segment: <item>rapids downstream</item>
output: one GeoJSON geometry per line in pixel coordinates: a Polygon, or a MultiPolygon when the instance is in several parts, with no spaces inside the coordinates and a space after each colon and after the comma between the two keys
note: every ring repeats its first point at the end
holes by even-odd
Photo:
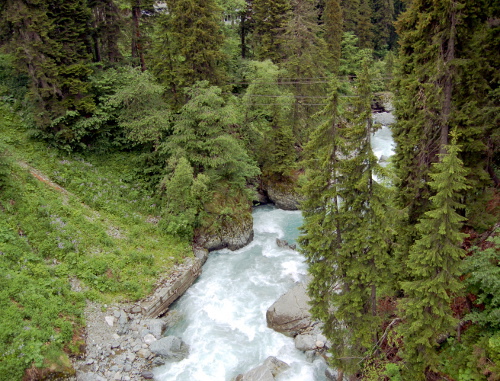
{"type": "MultiPolygon", "coordinates": [[[[291,288],[295,282],[303,280],[307,272],[307,266],[302,255],[296,251],[278,247],[276,243],[277,238],[294,243],[298,236],[302,218],[300,211],[283,211],[270,206],[261,206],[254,209],[254,240],[247,246],[237,251],[223,250],[211,253],[197,282],[172,306],[171,313],[179,314],[179,321],[165,333],[181,337],[190,347],[189,357],[179,362],[169,363],[154,370],[155,380],[162,381],[229,381],[236,376],[258,366],[269,356],[274,356],[289,364],[290,368],[275,378],[280,381],[325,381],[325,361],[318,359],[312,363],[307,361],[305,354],[295,348],[293,339],[269,329],[266,324],[266,311],[280,296],[291,288]]],[[[385,127],[376,133],[372,140],[374,153],[379,157],[389,157],[393,152],[390,131],[385,127]]]]}

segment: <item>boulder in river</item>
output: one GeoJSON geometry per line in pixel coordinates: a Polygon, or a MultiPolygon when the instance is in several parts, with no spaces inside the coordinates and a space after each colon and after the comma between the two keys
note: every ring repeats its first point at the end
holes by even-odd
{"type": "Polygon", "coordinates": [[[288,364],[276,358],[277,357],[269,356],[264,362],[264,363],[253,369],[243,374],[238,375],[234,380],[237,381],[274,381],[276,376],[290,367],[288,364]]]}
{"type": "Polygon", "coordinates": [[[283,295],[267,310],[266,317],[268,327],[273,329],[288,336],[294,337],[313,325],[312,317],[309,311],[309,304],[310,299],[306,291],[306,285],[303,283],[298,283],[293,288],[283,295]]]}
{"type": "Polygon", "coordinates": [[[164,358],[168,360],[176,361],[180,361],[188,356],[189,352],[189,346],[185,343],[179,338],[175,336],[167,336],[151,343],[149,348],[151,352],[164,358]]]}

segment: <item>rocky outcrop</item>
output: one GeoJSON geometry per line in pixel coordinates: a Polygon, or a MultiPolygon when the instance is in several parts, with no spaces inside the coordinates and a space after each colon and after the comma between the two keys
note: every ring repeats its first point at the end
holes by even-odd
{"type": "Polygon", "coordinates": [[[288,336],[294,337],[307,329],[313,325],[313,321],[310,313],[308,304],[310,299],[306,291],[306,287],[304,283],[298,283],[290,290],[279,298],[266,312],[266,318],[268,327],[273,329],[288,336]]]}
{"type": "Polygon", "coordinates": [[[265,186],[269,199],[279,208],[285,210],[298,210],[300,207],[300,203],[302,200],[302,196],[297,193],[293,184],[288,184],[274,183],[268,182],[265,186]]]}
{"type": "Polygon", "coordinates": [[[282,372],[289,368],[289,365],[273,356],[269,356],[264,362],[264,363],[253,369],[244,374],[238,375],[233,381],[274,381],[276,376],[277,376],[282,372]]]}
{"type": "Polygon", "coordinates": [[[154,292],[149,296],[137,304],[134,308],[148,318],[155,318],[165,314],[169,306],[185,292],[194,282],[202,272],[202,266],[207,259],[208,253],[206,249],[194,248],[194,258],[188,258],[185,262],[181,264],[170,274],[168,278],[162,279],[157,285],[154,292]]]}
{"type": "Polygon", "coordinates": [[[253,219],[251,214],[249,211],[248,215],[241,216],[237,219],[235,219],[214,231],[206,230],[197,232],[195,240],[196,244],[197,245],[211,251],[227,248],[231,250],[237,250],[245,246],[253,240],[254,233],[253,230],[253,219]]]}

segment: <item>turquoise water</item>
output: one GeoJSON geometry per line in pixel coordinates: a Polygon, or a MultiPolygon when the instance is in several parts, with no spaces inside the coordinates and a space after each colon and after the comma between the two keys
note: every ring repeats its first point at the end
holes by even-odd
{"type": "Polygon", "coordinates": [[[302,256],[298,252],[276,246],[276,238],[284,239],[291,243],[295,242],[302,219],[299,211],[285,211],[266,206],[254,208],[254,226],[255,236],[253,242],[244,248],[234,252],[223,250],[211,253],[199,279],[177,303],[173,309],[182,316],[182,320],[168,331],[166,335],[177,335],[191,346],[190,356],[181,362],[168,364],[155,370],[155,379],[160,380],[193,381],[228,380],[257,366],[269,356],[275,356],[291,365],[290,369],[280,376],[278,380],[324,380],[324,364],[320,361],[309,363],[302,352],[295,349],[293,339],[267,328],[265,315],[267,310],[278,298],[306,275],[307,267],[302,256]]]}

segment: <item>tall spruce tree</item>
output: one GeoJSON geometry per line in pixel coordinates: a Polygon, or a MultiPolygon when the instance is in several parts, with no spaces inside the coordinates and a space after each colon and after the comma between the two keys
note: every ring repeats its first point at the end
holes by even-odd
{"type": "Polygon", "coordinates": [[[206,80],[213,84],[220,84],[223,74],[222,68],[226,57],[221,50],[224,37],[221,29],[222,13],[215,0],[174,0],[169,3],[169,12],[161,15],[155,37],[153,57],[153,71],[163,84],[169,87],[176,103],[181,104],[186,100],[182,88],[191,86],[197,81],[206,80]]]}
{"type": "Polygon", "coordinates": [[[488,161],[496,152],[489,142],[495,134],[495,118],[483,117],[499,110],[494,100],[495,76],[492,71],[492,57],[481,59],[483,49],[476,45],[475,37],[490,29],[487,19],[492,9],[491,5],[475,6],[465,1],[446,1],[429,3],[417,0],[410,3],[409,8],[401,17],[398,24],[400,40],[399,64],[395,97],[397,121],[392,127],[396,148],[393,160],[397,177],[398,194],[396,199],[399,206],[407,211],[407,220],[399,226],[400,256],[405,257],[416,235],[414,227],[429,207],[429,200],[432,193],[428,185],[430,169],[448,142],[449,131],[453,128],[460,132],[458,143],[465,147],[461,156],[468,171],[467,180],[472,190],[466,194],[466,212],[470,222],[474,222],[474,211],[469,205],[481,205],[482,211],[487,201],[485,190],[492,182],[488,173],[488,161]],[[477,93],[466,86],[456,84],[469,83],[477,89],[477,93]],[[479,101],[476,93],[483,94],[479,101]],[[470,83],[471,75],[476,78],[470,83]]]}
{"type": "Polygon", "coordinates": [[[318,23],[318,12],[313,1],[309,0],[292,0],[293,11],[292,15],[286,26],[284,34],[285,41],[283,47],[285,57],[281,66],[287,71],[287,75],[291,77],[289,81],[293,83],[291,87],[296,98],[289,123],[293,126],[293,133],[299,142],[305,142],[308,132],[311,127],[312,120],[311,116],[318,110],[318,98],[326,95],[326,87],[317,79],[324,76],[327,63],[325,55],[326,51],[324,40],[318,37],[321,29],[318,23]]]}
{"type": "Polygon", "coordinates": [[[331,60],[329,67],[329,70],[334,73],[337,73],[340,62],[341,52],[341,44],[343,33],[343,12],[340,4],[340,0],[326,0],[324,11],[322,16],[324,23],[324,38],[326,42],[328,51],[328,55],[331,60]]]}
{"type": "MultiPolygon", "coordinates": [[[[299,240],[301,251],[304,255],[309,266],[308,271],[311,277],[308,287],[308,292],[311,299],[311,313],[315,318],[324,322],[324,334],[330,339],[334,338],[337,343],[340,339],[338,332],[343,329],[342,323],[332,312],[335,305],[336,297],[339,288],[345,271],[337,263],[343,240],[342,234],[343,230],[339,210],[340,198],[339,194],[340,180],[339,171],[340,159],[344,151],[345,141],[343,133],[346,127],[346,120],[342,117],[337,78],[332,78],[328,103],[323,112],[325,116],[324,122],[313,131],[309,141],[305,148],[305,157],[304,166],[306,170],[306,181],[301,189],[306,199],[301,205],[301,209],[304,219],[299,240]]],[[[342,379],[343,369],[341,364],[337,364],[340,373],[339,380],[342,379]]]]}
{"type": "Polygon", "coordinates": [[[270,59],[275,63],[281,62],[284,57],[283,47],[285,27],[290,17],[290,13],[291,9],[290,0],[253,0],[252,14],[253,22],[253,32],[254,52],[257,59],[262,60],[270,59]]]}
{"type": "Polygon", "coordinates": [[[87,38],[90,34],[90,11],[85,0],[73,0],[69,1],[57,0],[20,1],[8,0],[5,7],[4,16],[12,33],[10,48],[15,54],[19,70],[28,74],[31,81],[30,98],[36,108],[34,115],[37,125],[46,137],[64,144],[73,144],[80,139],[80,132],[71,128],[72,121],[82,115],[89,115],[94,109],[94,101],[89,93],[90,87],[88,77],[92,71],[90,67],[90,42],[87,38]]]}
{"type": "MultiPolygon", "coordinates": [[[[332,343],[333,363],[344,371],[352,374],[358,370],[361,361],[377,343],[380,320],[377,310],[377,289],[389,281],[388,265],[391,230],[386,211],[387,190],[378,183],[375,176],[381,169],[371,149],[370,139],[374,129],[372,124],[370,103],[371,93],[367,61],[359,75],[356,101],[346,110],[347,124],[339,128],[340,115],[335,113],[320,129],[324,142],[318,141],[319,133],[314,133],[307,150],[314,150],[309,163],[316,166],[316,171],[308,167],[309,179],[304,189],[306,198],[303,207],[305,222],[302,228],[305,234],[300,239],[302,249],[310,265],[310,272],[313,277],[309,287],[313,315],[325,323],[324,333],[332,343]],[[328,125],[329,137],[323,135],[328,125]]],[[[337,103],[338,95],[333,95],[332,101],[337,103]]]]}
{"type": "Polygon", "coordinates": [[[401,331],[404,342],[404,358],[410,367],[408,373],[414,379],[424,379],[424,372],[428,370],[435,371],[438,364],[437,351],[437,340],[441,336],[452,332],[458,322],[453,316],[450,305],[452,299],[462,287],[459,277],[461,274],[460,263],[465,251],[460,247],[465,236],[460,230],[465,220],[458,212],[464,206],[459,202],[462,192],[468,188],[465,177],[467,172],[458,156],[460,151],[455,138],[452,144],[445,146],[439,162],[434,164],[429,185],[436,194],[430,198],[431,208],[416,225],[419,237],[411,247],[407,263],[410,280],[403,282],[402,286],[406,296],[401,303],[404,320],[401,331]]]}
{"type": "Polygon", "coordinates": [[[89,0],[89,5],[92,10],[92,34],[94,61],[112,64],[120,62],[123,58],[119,48],[119,41],[120,31],[124,24],[120,11],[118,7],[113,0],[89,0]]]}

